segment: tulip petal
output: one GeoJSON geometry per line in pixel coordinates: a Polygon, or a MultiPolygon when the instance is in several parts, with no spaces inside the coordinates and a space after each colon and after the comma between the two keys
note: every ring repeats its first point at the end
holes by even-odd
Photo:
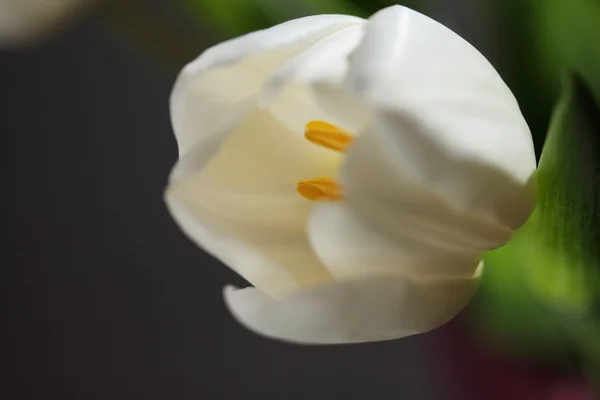
{"type": "MultiPolygon", "coordinates": [[[[227,264],[254,285],[274,296],[279,296],[299,286],[331,281],[331,275],[318,260],[309,245],[304,229],[312,204],[296,194],[296,180],[324,173],[333,173],[338,167],[330,151],[312,145],[299,136],[289,133],[268,112],[252,108],[245,121],[230,133],[217,134],[201,139],[180,161],[173,171],[166,198],[174,218],[191,239],[227,264]],[[254,253],[251,257],[238,256],[238,246],[244,247],[243,253],[254,253]],[[260,255],[270,267],[262,268],[257,259],[260,255]],[[274,275],[270,270],[279,269],[274,275]],[[294,285],[289,285],[290,278],[294,285]]],[[[225,130],[233,128],[226,124],[221,127],[225,130]]]]}
{"type": "Polygon", "coordinates": [[[203,135],[207,135],[226,118],[233,119],[244,117],[230,114],[230,107],[249,97],[254,97],[271,72],[286,60],[321,38],[353,24],[361,22],[360,18],[338,15],[320,15],[289,21],[271,28],[251,33],[222,43],[203,52],[199,57],[184,68],[178,78],[171,96],[171,111],[172,123],[178,143],[181,156],[203,135]]]}
{"type": "Polygon", "coordinates": [[[287,271],[271,261],[258,252],[254,251],[243,243],[231,236],[209,226],[206,222],[202,221],[184,205],[181,201],[167,192],[166,200],[170,214],[186,234],[190,238],[228,266],[232,266],[234,270],[251,282],[260,286],[277,288],[278,292],[272,295],[290,292],[296,290],[298,286],[287,271]]]}
{"type": "MultiPolygon", "coordinates": [[[[444,198],[412,178],[387,158],[383,142],[379,136],[380,128],[362,133],[349,149],[340,176],[341,182],[346,191],[345,200],[352,211],[375,226],[376,230],[391,236],[396,241],[403,244],[409,238],[414,243],[421,243],[420,248],[427,251],[431,257],[443,257],[449,254],[474,255],[505,244],[512,235],[512,230],[475,212],[455,208],[444,198]]],[[[410,154],[401,154],[402,157],[418,157],[426,150],[415,147],[408,147],[410,154]]],[[[448,179],[461,188],[461,174],[448,179]]],[[[411,132],[407,127],[400,132],[411,132]]]]}
{"type": "Polygon", "coordinates": [[[344,93],[340,85],[345,79],[349,66],[348,57],[360,42],[364,33],[364,24],[355,24],[324,38],[312,46],[287,61],[273,73],[263,87],[261,98],[262,103],[268,105],[270,110],[283,121],[286,121],[292,130],[301,131],[308,120],[325,120],[355,132],[362,128],[369,117],[368,109],[352,101],[349,93],[344,93]],[[331,92],[340,93],[331,101],[331,92]]]}
{"type": "Polygon", "coordinates": [[[353,55],[347,83],[358,96],[377,110],[378,125],[371,129],[381,129],[382,153],[390,162],[390,167],[401,170],[406,176],[419,185],[430,188],[457,209],[479,212],[488,218],[512,229],[518,228],[530,213],[534,203],[534,192],[531,182],[536,163],[530,132],[513,95],[489,62],[474,48],[458,35],[437,22],[412,10],[399,6],[394,6],[378,12],[368,21],[365,37],[353,55]]]}
{"type": "Polygon", "coordinates": [[[231,312],[240,323],[257,333],[268,337],[301,344],[341,344],[395,339],[431,330],[447,322],[463,309],[476,290],[482,267],[482,263],[473,277],[461,279],[443,279],[413,280],[401,275],[388,275],[365,279],[347,281],[326,285],[320,285],[279,300],[272,299],[253,287],[240,290],[228,286],[224,292],[226,302],[231,312]]]}
{"type": "Polygon", "coordinates": [[[292,82],[312,84],[316,83],[341,84],[346,76],[349,68],[348,56],[353,52],[363,38],[364,32],[364,23],[359,23],[340,30],[322,39],[313,45],[284,63],[271,75],[263,90],[263,96],[268,103],[270,98],[275,97],[285,84],[292,82]]]}
{"type": "MultiPolygon", "coordinates": [[[[436,249],[426,240],[420,240],[409,232],[404,235],[391,235],[379,230],[377,225],[363,218],[352,210],[347,204],[334,202],[323,202],[315,205],[311,213],[308,226],[308,235],[312,246],[321,261],[337,280],[399,273],[421,279],[428,278],[471,277],[479,264],[478,256],[470,253],[464,254],[436,249]]],[[[401,217],[396,223],[403,224],[401,217]]]]}

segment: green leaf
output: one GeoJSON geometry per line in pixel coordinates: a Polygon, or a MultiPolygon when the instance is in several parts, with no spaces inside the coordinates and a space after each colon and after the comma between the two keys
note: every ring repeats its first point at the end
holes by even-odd
{"type": "Polygon", "coordinates": [[[525,356],[543,359],[544,363],[555,362],[563,362],[571,358],[573,347],[568,340],[569,335],[565,326],[552,310],[543,303],[531,289],[528,272],[531,255],[535,254],[532,250],[532,244],[536,241],[533,219],[530,219],[526,225],[518,231],[511,242],[504,246],[484,254],[485,271],[481,285],[476,297],[469,307],[473,322],[485,340],[507,352],[512,353],[520,357],[525,356]]]}
{"type": "Polygon", "coordinates": [[[538,202],[532,216],[507,245],[488,253],[484,257],[486,268],[481,287],[472,309],[486,336],[509,350],[563,362],[575,359],[594,366],[600,366],[600,309],[600,111],[585,82],[577,75],[565,77],[562,97],[556,106],[536,177],[538,202]]]}
{"type": "Polygon", "coordinates": [[[565,78],[563,94],[556,108],[538,170],[538,204],[533,216],[526,226],[531,235],[531,250],[528,259],[530,282],[533,289],[541,299],[555,310],[575,315],[584,315],[593,311],[600,293],[600,111],[585,82],[576,75],[565,78]]]}

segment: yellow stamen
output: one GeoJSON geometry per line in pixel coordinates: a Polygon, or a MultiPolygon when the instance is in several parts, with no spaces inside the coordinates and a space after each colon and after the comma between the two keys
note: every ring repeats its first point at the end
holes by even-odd
{"type": "MultiPolygon", "coordinates": [[[[346,150],[353,140],[353,135],[349,132],[339,127],[324,121],[315,120],[309,122],[305,128],[305,137],[308,141],[335,151],[342,152],[346,150]]],[[[329,177],[322,177],[313,179],[303,180],[297,182],[297,192],[302,196],[310,200],[317,201],[329,200],[333,201],[342,199],[342,190],[339,184],[333,179],[329,177]]]]}
{"type": "Polygon", "coordinates": [[[297,192],[304,197],[310,200],[339,200],[341,197],[341,188],[332,178],[326,177],[321,177],[316,179],[302,180],[297,182],[297,192]]]}
{"type": "Polygon", "coordinates": [[[351,143],[353,139],[352,134],[345,130],[332,124],[322,121],[315,120],[308,123],[305,128],[305,138],[311,142],[336,151],[344,151],[351,143]]]}

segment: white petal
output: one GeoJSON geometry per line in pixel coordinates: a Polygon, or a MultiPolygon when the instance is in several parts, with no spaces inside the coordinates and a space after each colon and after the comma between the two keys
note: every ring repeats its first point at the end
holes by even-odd
{"type": "Polygon", "coordinates": [[[223,119],[235,117],[229,114],[229,108],[245,99],[256,97],[264,81],[270,73],[287,59],[323,37],[353,24],[362,22],[360,18],[337,15],[321,15],[289,21],[265,30],[254,32],[220,44],[205,51],[194,61],[185,67],[178,78],[171,96],[171,110],[172,122],[181,154],[188,150],[200,136],[209,134],[223,119]]]}
{"type": "Polygon", "coordinates": [[[297,286],[308,285],[331,280],[331,275],[316,258],[308,243],[305,228],[311,204],[296,193],[296,180],[333,172],[338,169],[329,152],[307,142],[300,137],[289,132],[266,112],[254,108],[243,123],[231,134],[218,134],[202,139],[182,158],[172,174],[172,178],[167,194],[167,201],[185,209],[186,213],[173,213],[173,217],[192,239],[209,252],[222,260],[257,287],[273,296],[288,292],[297,286]],[[246,258],[236,255],[238,246],[243,247],[256,256],[246,258]],[[257,259],[259,255],[269,267],[262,268],[257,259]],[[279,270],[271,277],[273,269],[279,270]],[[291,279],[294,285],[286,283],[291,279]]]}
{"type": "Polygon", "coordinates": [[[436,192],[454,207],[462,210],[478,212],[491,220],[514,229],[521,225],[532,209],[534,192],[530,183],[536,165],[531,136],[514,97],[492,66],[476,49],[444,26],[410,9],[394,6],[376,13],[369,21],[364,39],[353,55],[349,75],[348,83],[359,96],[378,110],[381,123],[371,129],[382,129],[380,136],[384,156],[413,181],[436,192]]]}
{"type": "MultiPolygon", "coordinates": [[[[408,231],[403,235],[389,235],[384,231],[377,230],[377,225],[371,225],[368,220],[362,218],[344,203],[324,202],[315,205],[309,219],[308,234],[310,242],[319,258],[337,280],[399,273],[421,279],[426,278],[445,278],[472,277],[479,263],[478,257],[472,255],[440,251],[438,248],[432,248],[427,241],[420,241],[408,231]]],[[[395,222],[401,226],[404,222],[400,219],[395,222]]]]}
{"type": "Polygon", "coordinates": [[[291,129],[301,132],[308,120],[326,120],[355,133],[362,128],[370,118],[369,110],[352,98],[353,94],[344,90],[340,85],[345,80],[349,67],[348,57],[360,42],[364,34],[364,24],[356,24],[328,36],[286,62],[273,73],[265,84],[261,96],[261,103],[269,106],[275,115],[283,121],[287,122],[291,129]]]}
{"type": "Polygon", "coordinates": [[[237,290],[228,286],[224,294],[228,307],[240,323],[259,334],[269,337],[302,344],[336,344],[388,340],[423,332],[436,328],[454,317],[467,303],[477,288],[481,267],[475,276],[469,279],[412,280],[398,275],[381,276],[369,279],[341,282],[329,285],[320,285],[285,298],[277,300],[270,298],[254,288],[237,290]]]}
{"type": "MultiPolygon", "coordinates": [[[[456,209],[442,197],[438,195],[420,182],[414,180],[402,170],[394,166],[393,160],[387,159],[383,143],[378,134],[381,130],[364,132],[350,148],[342,168],[341,181],[346,190],[345,199],[352,211],[376,226],[377,230],[393,236],[395,241],[404,242],[408,238],[425,246],[431,257],[442,256],[449,254],[472,255],[506,244],[513,232],[503,225],[488,220],[477,213],[467,210],[456,209]]],[[[445,178],[460,189],[462,176],[460,175],[445,178]]],[[[417,146],[409,148],[412,156],[418,157],[425,150],[417,146]]]]}
{"type": "Polygon", "coordinates": [[[264,102],[269,102],[276,97],[286,84],[295,83],[313,84],[317,83],[340,84],[346,76],[349,66],[348,57],[361,41],[364,34],[364,24],[360,23],[348,27],[326,37],[284,63],[270,76],[263,89],[262,97],[264,102]]]}
{"type": "Polygon", "coordinates": [[[270,28],[250,33],[221,43],[207,50],[188,67],[191,71],[197,72],[204,69],[214,68],[222,65],[235,63],[249,55],[267,50],[286,50],[298,44],[305,46],[348,26],[361,23],[365,20],[360,18],[346,15],[315,15],[288,21],[270,28]]]}

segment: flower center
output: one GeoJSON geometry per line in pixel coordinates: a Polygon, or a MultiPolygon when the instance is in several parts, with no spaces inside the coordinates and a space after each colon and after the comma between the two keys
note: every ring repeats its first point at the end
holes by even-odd
{"type": "MultiPolygon", "coordinates": [[[[309,141],[313,143],[338,152],[343,152],[353,142],[353,135],[345,130],[332,124],[322,121],[310,121],[305,128],[305,138],[309,141]]],[[[302,180],[297,182],[297,192],[302,196],[313,201],[336,200],[340,200],[342,196],[342,188],[332,177],[320,177],[314,179],[302,180]]]]}

